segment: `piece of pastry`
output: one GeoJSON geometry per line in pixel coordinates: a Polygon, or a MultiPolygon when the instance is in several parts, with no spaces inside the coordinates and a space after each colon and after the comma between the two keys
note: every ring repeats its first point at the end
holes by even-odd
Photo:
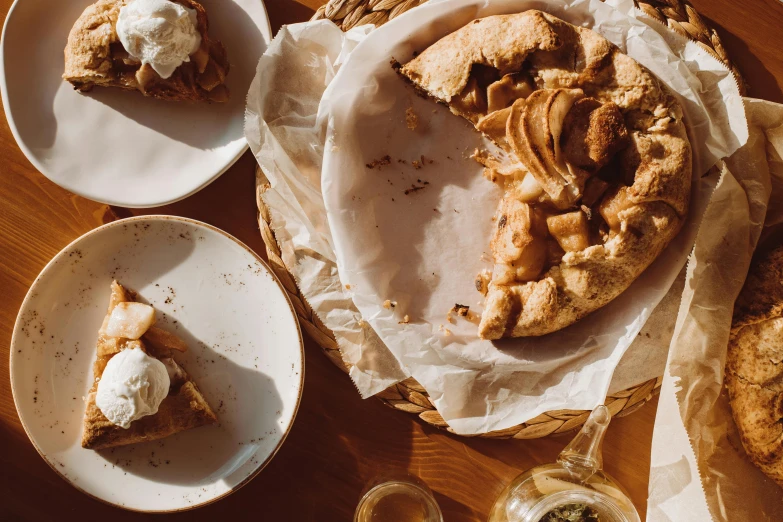
{"type": "Polygon", "coordinates": [[[154,310],[151,306],[135,302],[135,294],[114,281],[112,285],[108,310],[100,330],[97,345],[97,358],[93,366],[94,382],[88,394],[84,422],[82,446],[89,449],[100,449],[160,439],[188,429],[217,422],[217,417],[190,376],[171,356],[174,351],[184,352],[188,346],[175,335],[154,326],[154,310]]]}
{"type": "Polygon", "coordinates": [[[654,75],[594,31],[572,25],[546,13],[532,10],[517,14],[492,16],[474,21],[436,42],[405,65],[393,62],[394,68],[422,94],[448,106],[453,113],[470,121],[502,150],[503,158],[479,151],[474,157],[486,167],[485,176],[503,188],[490,245],[495,264],[490,276],[480,275],[475,286],[487,294],[478,333],[484,339],[545,335],[570,325],[615,299],[651,264],[681,228],[689,208],[692,163],[681,107],[654,75]]]}
{"type": "Polygon", "coordinates": [[[735,304],[732,326],[727,355],[725,378],[732,411],[743,445],[750,460],[783,488],[783,245],[762,253],[753,260],[744,286],[735,304]]]}
{"type": "Polygon", "coordinates": [[[193,0],[100,0],[85,9],[71,30],[64,53],[65,59],[64,79],[68,81],[79,91],[88,91],[94,86],[114,87],[139,91],[145,95],[172,101],[226,102],[230,94],[224,82],[230,67],[222,42],[209,38],[207,15],[203,7],[193,0]]]}

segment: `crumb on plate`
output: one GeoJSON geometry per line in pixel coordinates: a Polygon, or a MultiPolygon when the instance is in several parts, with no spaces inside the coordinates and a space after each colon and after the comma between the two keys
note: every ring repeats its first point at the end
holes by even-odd
{"type": "Polygon", "coordinates": [[[406,108],[406,124],[407,128],[411,130],[415,130],[418,126],[419,121],[418,116],[414,111],[412,107],[406,108]]]}

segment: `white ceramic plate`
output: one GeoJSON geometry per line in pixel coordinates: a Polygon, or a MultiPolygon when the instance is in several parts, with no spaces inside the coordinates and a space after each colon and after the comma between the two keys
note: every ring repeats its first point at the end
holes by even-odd
{"type": "Polygon", "coordinates": [[[259,472],[281,446],[293,422],[299,403],[304,375],[302,341],[294,311],[278,280],[255,254],[238,240],[211,226],[183,218],[150,215],[114,222],[89,232],[61,251],[44,269],[30,289],[18,315],[11,343],[10,372],[14,399],[21,421],[37,450],[57,473],[87,494],[124,508],[142,511],[173,511],[191,508],[217,500],[242,486],[259,472]],[[112,278],[135,290],[158,310],[158,325],[177,333],[190,344],[188,352],[176,357],[192,376],[220,419],[219,425],[196,428],[162,440],[95,452],[80,447],[84,398],[91,384],[97,334],[107,306],[112,278]]]}
{"type": "Polygon", "coordinates": [[[194,193],[213,181],[238,159],[247,147],[243,129],[245,98],[259,59],[272,37],[266,10],[261,0],[202,0],[210,21],[210,34],[224,43],[232,65],[226,82],[232,94],[227,104],[197,104],[168,102],[145,97],[139,93],[97,87],[87,94],[80,94],[61,78],[63,71],[63,51],[72,25],[92,0],[16,0],[7,15],[0,46],[0,91],[8,123],[20,148],[35,167],[52,181],[76,194],[104,203],[128,207],[151,207],[176,201],[194,193]]]}

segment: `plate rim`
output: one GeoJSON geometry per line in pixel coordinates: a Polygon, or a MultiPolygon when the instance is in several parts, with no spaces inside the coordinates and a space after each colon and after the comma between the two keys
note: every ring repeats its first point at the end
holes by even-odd
{"type": "MultiPolygon", "coordinates": [[[[171,199],[160,199],[150,202],[139,204],[131,204],[111,198],[105,198],[97,199],[88,195],[82,190],[72,184],[54,180],[46,171],[32,152],[21,138],[14,119],[9,110],[9,101],[5,71],[6,67],[4,58],[6,47],[6,37],[8,25],[16,9],[20,3],[27,0],[14,0],[8,11],[2,27],[2,34],[0,38],[0,97],[8,126],[16,144],[26,158],[38,172],[56,185],[72,193],[98,203],[129,208],[151,208],[175,203],[187,198],[207,187],[221,176],[239,160],[250,147],[243,132],[239,142],[239,149],[233,157],[217,172],[202,184],[187,192],[171,199]]],[[[268,11],[263,0],[256,0],[260,5],[263,11],[265,24],[271,39],[266,43],[267,47],[274,36],[269,17],[268,11]]],[[[248,93],[244,93],[245,98],[248,93]]]]}
{"type": "Polygon", "coordinates": [[[272,269],[254,250],[234,236],[219,228],[204,222],[183,216],[155,214],[135,216],[110,222],[88,231],[69,243],[50,259],[31,284],[21,304],[15,320],[9,347],[9,375],[13,400],[19,421],[23,428],[28,439],[44,462],[62,479],[83,494],[102,503],[128,511],[142,513],[175,513],[193,510],[217,502],[237,491],[254,479],[271,462],[285,442],[295,422],[302,401],[305,373],[305,357],[303,336],[297,313],[284,286],[272,269]],[[54,266],[66,252],[82,240],[99,232],[123,224],[144,220],[161,221],[176,221],[203,227],[218,233],[237,244],[252,255],[268,272],[283,294],[295,323],[298,337],[301,364],[296,403],[290,421],[277,445],[257,468],[240,482],[224,493],[199,503],[166,510],[142,509],[119,504],[106,500],[86,491],[57,469],[35,441],[21,415],[15,389],[13,368],[18,326],[35,288],[44,274],[54,266]]]}

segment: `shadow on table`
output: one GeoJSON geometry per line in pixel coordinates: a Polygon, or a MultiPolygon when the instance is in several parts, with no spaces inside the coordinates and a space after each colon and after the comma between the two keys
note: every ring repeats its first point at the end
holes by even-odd
{"type": "Polygon", "coordinates": [[[235,494],[218,503],[198,510],[205,519],[242,519],[252,513],[259,513],[264,520],[290,520],[345,521],[351,519],[364,487],[378,471],[406,469],[410,450],[410,438],[407,417],[385,409],[377,400],[362,400],[347,376],[333,365],[310,339],[305,336],[306,371],[303,395],[296,421],[284,444],[274,459],[257,477],[235,494]]]}

